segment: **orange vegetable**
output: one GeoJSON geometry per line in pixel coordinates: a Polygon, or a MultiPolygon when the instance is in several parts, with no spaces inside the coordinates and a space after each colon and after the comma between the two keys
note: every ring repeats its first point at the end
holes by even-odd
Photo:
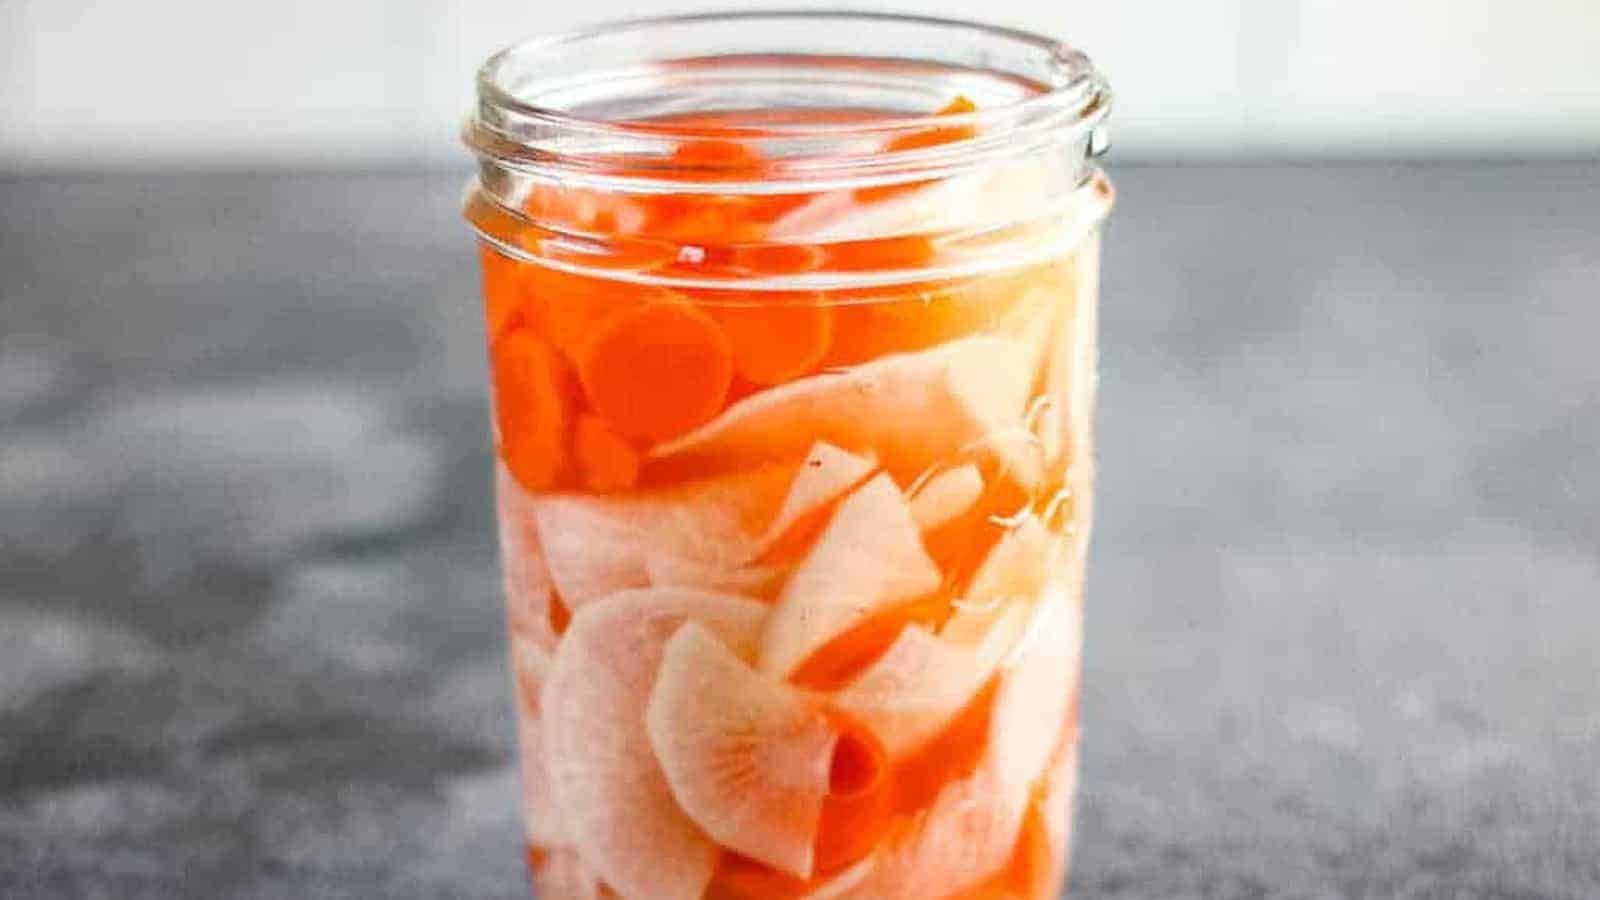
{"type": "Polygon", "coordinates": [[[576,363],[581,361],[588,343],[601,329],[604,323],[615,314],[647,303],[674,300],[679,296],[663,288],[572,274],[561,270],[539,266],[529,266],[526,276],[530,306],[529,316],[544,336],[576,363]]]}
{"type": "Polygon", "coordinates": [[[711,310],[731,343],[735,370],[745,380],[761,385],[777,385],[809,373],[817,367],[827,350],[832,337],[833,314],[831,309],[819,303],[820,296],[784,298],[782,304],[760,304],[761,295],[745,295],[740,298],[757,301],[750,306],[722,306],[711,310]]]}
{"type": "Polygon", "coordinates": [[[625,489],[633,486],[637,479],[640,465],[640,456],[634,448],[616,434],[597,416],[584,414],[578,418],[574,440],[577,458],[587,487],[597,491],[625,489]]]}
{"type": "Polygon", "coordinates": [[[485,309],[486,335],[490,343],[497,341],[504,333],[519,324],[525,312],[524,306],[528,299],[528,287],[524,270],[525,264],[504,255],[488,243],[480,244],[480,253],[485,309]]]}
{"type": "Polygon", "coordinates": [[[733,358],[728,339],[713,319],[689,303],[675,300],[652,302],[610,315],[580,354],[580,378],[591,405],[613,431],[629,439],[658,441],[677,436],[711,419],[723,406],[733,375],[733,358]]]}
{"type": "Polygon", "coordinates": [[[500,454],[514,477],[528,490],[543,490],[553,487],[564,477],[568,440],[573,419],[574,388],[572,375],[554,349],[524,328],[511,332],[491,347],[491,369],[500,454]]]}

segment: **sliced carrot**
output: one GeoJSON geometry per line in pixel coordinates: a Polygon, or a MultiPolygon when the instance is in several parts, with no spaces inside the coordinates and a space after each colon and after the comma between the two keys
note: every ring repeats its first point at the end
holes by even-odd
{"type": "Polygon", "coordinates": [[[587,487],[598,492],[631,488],[637,480],[641,457],[633,447],[615,433],[597,416],[583,413],[577,421],[574,440],[577,458],[587,487]]]}
{"type": "Polygon", "coordinates": [[[578,274],[541,266],[530,266],[526,275],[531,303],[530,317],[544,336],[576,363],[581,361],[588,343],[611,316],[647,303],[677,299],[677,295],[664,288],[578,274]]]}
{"type": "Polygon", "coordinates": [[[868,854],[890,825],[893,796],[888,777],[888,762],[883,746],[868,729],[843,714],[830,713],[840,731],[830,773],[830,792],[824,802],[814,846],[814,864],[816,873],[824,875],[839,871],[868,854]]]}
{"type": "Polygon", "coordinates": [[[728,339],[711,317],[685,301],[652,302],[611,315],[581,353],[579,370],[584,390],[593,408],[617,434],[637,440],[658,441],[677,436],[711,419],[722,408],[733,374],[733,358],[728,339]]]}
{"type": "Polygon", "coordinates": [[[790,675],[791,683],[814,690],[829,691],[842,687],[883,654],[909,623],[936,626],[947,618],[951,610],[949,597],[942,593],[935,593],[875,614],[834,638],[817,650],[790,675]]]}
{"type": "Polygon", "coordinates": [[[555,486],[565,474],[568,439],[572,424],[575,390],[571,373],[556,351],[526,329],[518,329],[491,346],[491,369],[494,391],[494,407],[501,454],[513,476],[528,490],[544,490],[555,486]]]}
{"type": "Polygon", "coordinates": [[[826,353],[832,336],[833,310],[819,303],[820,295],[784,297],[782,304],[761,303],[761,294],[738,297],[752,305],[720,306],[710,310],[731,342],[735,371],[746,380],[759,385],[777,385],[809,373],[815,369],[826,353]]]}
{"type": "Polygon", "coordinates": [[[947,783],[975,772],[985,751],[992,708],[998,691],[999,678],[990,679],[959,714],[938,735],[896,765],[891,777],[894,790],[894,807],[897,812],[907,813],[927,807],[947,783]]]}
{"type": "Polygon", "coordinates": [[[676,174],[709,179],[746,177],[759,173],[765,165],[765,159],[756,148],[747,143],[725,139],[693,139],[679,144],[672,153],[673,162],[681,168],[676,174]]]}
{"type": "Polygon", "coordinates": [[[834,243],[824,247],[823,267],[829,271],[846,272],[879,271],[923,268],[933,261],[938,251],[932,239],[925,235],[906,235],[896,237],[834,243]]]}
{"type": "Polygon", "coordinates": [[[877,292],[866,295],[842,294],[828,298],[836,303],[833,341],[823,363],[824,367],[855,364],[887,354],[925,349],[962,337],[980,334],[992,330],[1027,291],[1015,278],[1001,274],[958,281],[911,285],[895,293],[877,292]]]}
{"type": "Polygon", "coordinates": [[[485,308],[486,333],[489,342],[493,343],[517,324],[525,313],[525,305],[528,299],[528,287],[524,264],[504,255],[488,243],[480,245],[481,270],[485,308]]]}

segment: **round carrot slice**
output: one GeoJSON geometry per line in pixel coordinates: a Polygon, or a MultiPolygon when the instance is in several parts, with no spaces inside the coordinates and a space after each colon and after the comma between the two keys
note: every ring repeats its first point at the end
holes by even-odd
{"type": "Polygon", "coordinates": [[[759,385],[777,385],[809,373],[817,367],[826,353],[832,338],[834,312],[816,301],[820,295],[779,305],[758,305],[719,307],[712,311],[731,343],[735,371],[746,380],[759,385]]]}
{"type": "Polygon", "coordinates": [[[710,420],[723,406],[733,375],[733,354],[726,336],[712,318],[689,303],[678,301],[655,302],[618,312],[609,317],[581,354],[580,375],[584,389],[593,408],[617,434],[637,440],[658,441],[674,437],[710,420]]]}
{"type": "Polygon", "coordinates": [[[530,491],[552,488],[560,481],[565,468],[567,442],[571,429],[574,381],[562,358],[550,346],[524,328],[513,331],[491,347],[491,366],[494,391],[494,407],[501,454],[515,479],[530,491]]]}
{"type": "Polygon", "coordinates": [[[587,486],[592,490],[601,491],[631,488],[637,479],[641,458],[635,449],[615,433],[598,416],[583,414],[577,421],[574,441],[578,460],[587,486]]]}

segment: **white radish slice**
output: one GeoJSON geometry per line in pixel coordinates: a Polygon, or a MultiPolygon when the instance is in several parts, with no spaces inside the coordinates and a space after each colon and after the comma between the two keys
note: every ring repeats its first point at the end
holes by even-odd
{"type": "Polygon", "coordinates": [[[510,655],[517,697],[518,747],[522,793],[522,811],[528,843],[541,847],[566,846],[572,844],[563,817],[556,812],[544,750],[541,694],[552,661],[550,655],[525,634],[513,630],[509,637],[510,655]]]}
{"type": "Polygon", "coordinates": [[[1074,739],[1059,749],[1056,757],[1046,775],[1046,789],[1039,802],[1046,838],[1059,858],[1063,858],[1070,847],[1072,831],[1072,818],[1078,782],[1078,744],[1074,739]]]}
{"type": "Polygon", "coordinates": [[[989,725],[988,761],[1006,798],[1019,805],[1025,804],[1034,783],[1043,773],[1059,743],[1078,686],[1082,647],[1081,609],[1061,592],[1052,592],[1039,601],[1034,619],[1002,680],[989,725]]]}
{"type": "Polygon", "coordinates": [[[674,796],[691,819],[721,845],[800,879],[810,878],[813,865],[813,845],[824,799],[829,791],[830,768],[838,737],[810,696],[751,670],[705,629],[692,623],[684,625],[667,645],[646,717],[650,742],[674,796]]]}
{"type": "Polygon", "coordinates": [[[689,900],[699,898],[712,877],[719,850],[679,808],[655,759],[646,729],[645,714],[666,642],[685,622],[695,621],[744,659],[753,656],[767,608],[760,602],[693,590],[656,588],[623,592],[590,602],[575,612],[556,653],[542,694],[544,753],[557,808],[585,862],[622,895],[689,900]]]}
{"type": "Polygon", "coordinates": [[[577,852],[569,848],[541,850],[543,856],[533,867],[533,881],[539,897],[566,900],[600,900],[616,896],[603,888],[596,873],[584,863],[577,852]]]}
{"type": "Polygon", "coordinates": [[[896,476],[906,480],[998,431],[1022,427],[1035,367],[1019,341],[988,335],[952,341],[925,351],[892,355],[843,370],[817,374],[744,398],[702,427],[653,449],[648,467],[707,466],[730,471],[765,460],[797,458],[818,439],[857,454],[873,453],[896,476]]]}
{"type": "Polygon", "coordinates": [[[909,827],[891,836],[873,857],[873,870],[858,888],[843,896],[865,900],[880,898],[928,898],[949,896],[978,884],[1003,868],[1008,862],[1021,829],[1025,809],[1007,803],[989,767],[981,765],[973,775],[946,785],[928,808],[912,821],[909,827]]]}
{"type": "Polygon", "coordinates": [[[959,644],[974,646],[983,641],[1009,605],[1015,601],[1031,606],[1046,588],[1052,575],[1059,540],[1036,516],[1028,515],[998,540],[975,572],[954,613],[940,632],[942,637],[959,644]]]}
{"type": "Polygon", "coordinates": [[[867,726],[879,739],[891,760],[901,759],[934,736],[963,709],[979,689],[988,673],[980,669],[980,662],[970,649],[952,645],[918,626],[908,626],[882,656],[834,696],[834,704],[867,726]]]}
{"type": "Polygon", "coordinates": [[[765,466],[752,471],[684,484],[673,488],[625,495],[549,494],[532,498],[539,534],[555,587],[573,611],[599,596],[619,590],[649,585],[652,560],[659,566],[682,560],[713,569],[734,569],[756,554],[760,539],[779,506],[796,467],[791,464],[765,466]]]}
{"type": "Polygon", "coordinates": [[[876,467],[876,460],[871,454],[857,455],[820,441],[813,445],[798,469],[781,506],[761,542],[763,549],[773,545],[804,517],[819,510],[862,482],[876,467]]]}
{"type": "Polygon", "coordinates": [[[496,501],[502,574],[509,627],[512,632],[525,634],[545,653],[553,652],[557,639],[549,615],[553,586],[541,546],[534,516],[533,499],[501,463],[496,472],[496,501]]]}
{"type": "Polygon", "coordinates": [[[816,650],[881,609],[926,595],[940,587],[941,574],[925,550],[905,499],[888,474],[879,474],[842,501],[806,556],[799,562],[779,595],[763,635],[758,667],[765,673],[786,678],[816,650]]]}
{"type": "Polygon", "coordinates": [[[775,595],[788,571],[788,567],[776,565],[748,564],[733,569],[670,556],[655,556],[648,559],[646,565],[649,583],[654,586],[689,587],[755,598],[767,599],[775,595]]]}
{"type": "Polygon", "coordinates": [[[910,500],[912,516],[921,530],[926,533],[964,514],[978,501],[984,491],[984,481],[976,464],[968,463],[933,475],[912,493],[910,500]]]}

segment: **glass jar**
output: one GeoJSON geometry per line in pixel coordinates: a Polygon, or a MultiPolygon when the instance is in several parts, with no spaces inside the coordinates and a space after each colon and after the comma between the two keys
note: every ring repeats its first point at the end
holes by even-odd
{"type": "Polygon", "coordinates": [[[1099,229],[1112,201],[1110,185],[1093,164],[1109,90],[1083,54],[1037,35],[952,21],[872,13],[733,13],[641,20],[517,44],[485,64],[465,139],[480,161],[464,207],[480,239],[498,465],[498,509],[518,714],[530,867],[542,897],[1054,897],[1064,877],[1075,773],[1083,576],[1090,524],[1099,229]]]}

